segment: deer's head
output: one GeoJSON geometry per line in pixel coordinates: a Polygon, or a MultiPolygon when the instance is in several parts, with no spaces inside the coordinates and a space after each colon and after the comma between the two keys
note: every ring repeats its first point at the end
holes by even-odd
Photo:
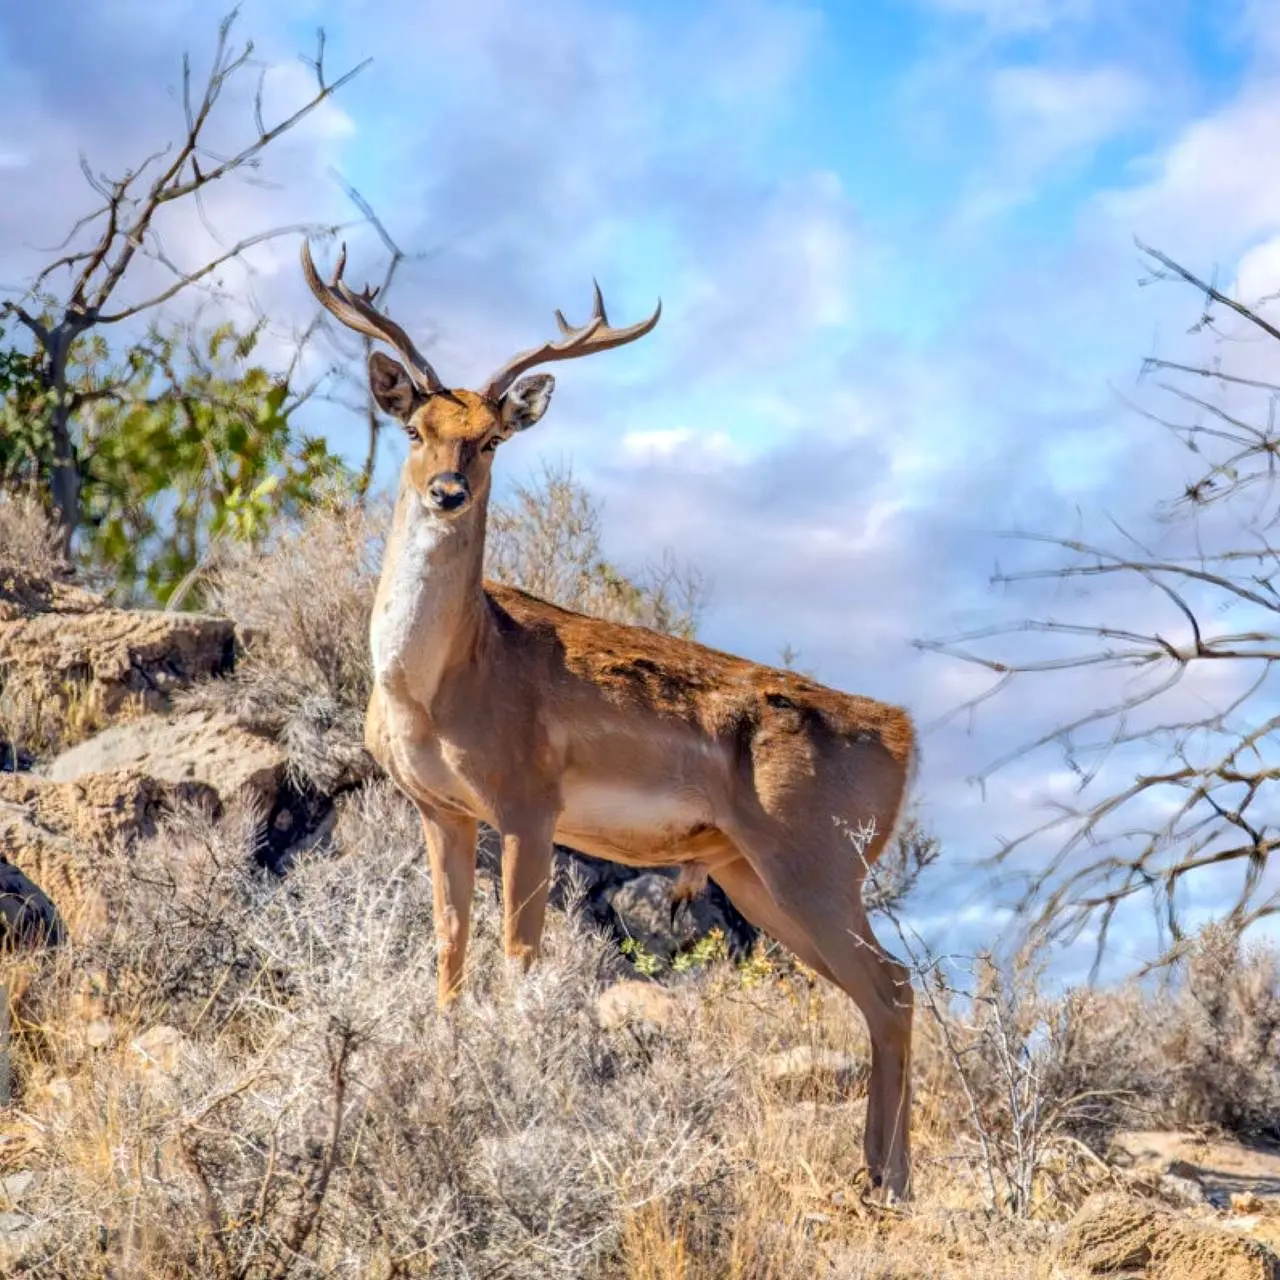
{"type": "Polygon", "coordinates": [[[661,314],[661,301],[649,319],[619,330],[609,326],[599,285],[595,285],[593,316],[581,327],[570,326],[560,311],[555,312],[561,338],[515,355],[477,391],[447,388],[401,327],[374,307],[375,289],[354,292],[343,280],[345,245],[340,252],[332,281],[327,284],[319,277],[305,239],[302,246],[302,265],[308,284],[322,305],[348,328],[393,347],[401,361],[374,350],[369,359],[369,385],[378,407],[401,423],[411,442],[404,475],[427,511],[444,519],[461,515],[488,487],[493,454],[501,442],[539,422],[550,402],[555,379],[548,373],[528,374],[536,365],[588,355],[633,341],[653,330],[661,314]]]}

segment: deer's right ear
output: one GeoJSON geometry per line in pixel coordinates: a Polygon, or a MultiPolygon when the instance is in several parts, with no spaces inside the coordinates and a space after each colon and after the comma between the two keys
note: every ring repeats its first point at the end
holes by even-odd
{"type": "Polygon", "coordinates": [[[370,389],[378,406],[386,413],[404,423],[409,419],[418,404],[419,393],[408,373],[399,362],[378,351],[370,353],[368,364],[370,389]]]}

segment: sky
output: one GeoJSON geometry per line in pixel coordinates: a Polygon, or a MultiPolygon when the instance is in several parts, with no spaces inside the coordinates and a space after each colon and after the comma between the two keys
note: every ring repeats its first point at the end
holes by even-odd
{"type": "MultiPolygon", "coordinates": [[[[636,346],[557,369],[556,403],[540,426],[502,449],[498,490],[565,459],[602,503],[609,554],[633,568],[671,549],[712,583],[701,638],[717,647],[775,664],[785,644],[820,681],[908,706],[924,731],[920,802],[947,853],[920,897],[915,920],[927,936],[983,946],[1004,919],[1001,892],[977,864],[1075,785],[1060,756],[1043,751],[975,786],[982,768],[1105,692],[1099,678],[1042,677],[956,721],[944,717],[991,677],[911,643],[1032,615],[1038,605],[1149,625],[1168,607],[1139,584],[1103,594],[992,587],[992,569],[1053,563],[1051,551],[1002,538],[1010,529],[1092,537],[1150,525],[1152,505],[1180,489],[1195,464],[1137,410],[1153,392],[1137,378],[1144,356],[1203,358],[1196,296],[1169,284],[1145,286],[1134,236],[1253,298],[1280,288],[1280,171],[1272,161],[1280,107],[1280,3],[1270,0],[833,0],[639,1],[245,0],[236,31],[255,40],[268,115],[285,113],[305,96],[317,26],[325,27],[330,76],[369,57],[369,67],[267,155],[254,183],[229,183],[211,194],[204,215],[175,208],[161,229],[173,257],[194,263],[210,246],[278,224],[351,222],[355,214],[334,174],[355,185],[409,253],[389,303],[451,385],[473,385],[515,351],[551,336],[553,309],[585,317],[595,275],[619,324],[665,307],[657,331],[636,346]]],[[[217,15],[193,0],[52,0],[0,9],[0,286],[21,287],[92,200],[78,163],[117,173],[164,145],[181,125],[181,54],[207,67],[217,15]]],[[[291,237],[261,247],[222,280],[231,315],[268,314],[279,353],[312,313],[291,237]]],[[[320,406],[308,424],[355,463],[365,448],[360,419],[320,406]]],[[[221,105],[215,141],[229,147],[252,130],[251,79],[221,105]]],[[[351,280],[381,276],[380,247],[367,228],[349,227],[351,280]]],[[[1230,696],[1239,673],[1221,672],[1175,694],[1175,710],[1230,696]]],[[[1141,957],[1150,944],[1145,916],[1122,917],[1117,962],[1141,957]]],[[[388,431],[377,479],[393,485],[404,445],[388,431]]],[[[355,358],[351,344],[324,336],[311,365],[355,358]]],[[[1196,890],[1207,913],[1231,890],[1226,872],[1196,890]]],[[[1070,975],[1084,962],[1079,947],[1059,960],[1070,975]]]]}

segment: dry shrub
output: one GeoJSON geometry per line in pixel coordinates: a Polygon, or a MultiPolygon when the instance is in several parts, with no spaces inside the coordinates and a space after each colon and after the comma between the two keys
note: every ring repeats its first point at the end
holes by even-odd
{"type": "Polygon", "coordinates": [[[1207,1124],[1236,1136],[1280,1138],[1280,957],[1273,946],[1244,944],[1226,925],[1209,925],[1197,936],[1172,994],[1141,1002],[1141,1020],[1130,1024],[1128,1052],[1136,1057],[1156,1096],[1166,1099],[1170,1118],[1174,1124],[1207,1124]]]}
{"type": "Polygon", "coordinates": [[[369,694],[368,625],[389,519],[387,508],[380,503],[368,511],[353,503],[336,500],[317,506],[263,549],[232,543],[221,552],[210,582],[208,602],[213,610],[235,619],[248,638],[247,667],[286,667],[298,680],[320,687],[337,701],[361,706],[369,694]]]}
{"type": "Polygon", "coordinates": [[[544,465],[541,476],[533,485],[517,485],[509,502],[495,505],[490,514],[486,551],[486,572],[491,578],[513,585],[568,609],[616,622],[644,626],[685,638],[693,638],[707,592],[698,574],[669,555],[630,577],[608,562],[603,555],[599,507],[566,465],[544,465]]]}
{"type": "Polygon", "coordinates": [[[1272,946],[1244,946],[1231,930],[1211,924],[1195,939],[1184,965],[1164,988],[1148,990],[1135,983],[1104,989],[1079,988],[1052,997],[1041,992],[1039,971],[1028,960],[1004,970],[983,956],[971,962],[915,957],[924,1019],[918,1028],[917,1079],[928,1102],[918,1110],[917,1123],[967,1164],[991,1211],[1015,1215],[1068,1213],[1098,1182],[1101,1155],[1117,1129],[1206,1126],[1243,1140],[1280,1136],[1280,962],[1272,946]]]}
{"type": "Polygon", "coordinates": [[[279,737],[287,752],[294,781],[329,795],[370,775],[372,767],[363,750],[363,716],[372,685],[367,629],[390,518],[385,503],[365,509],[349,501],[333,500],[319,505],[260,549],[232,543],[220,552],[209,577],[206,606],[235,620],[245,650],[231,679],[195,690],[178,700],[183,704],[228,703],[247,721],[279,737]]]}
{"type": "Polygon", "coordinates": [[[690,1018],[657,1046],[599,1032],[593,1012],[598,981],[613,964],[610,944],[569,916],[551,920],[543,961],[526,979],[510,973],[501,956],[500,922],[490,896],[479,892],[468,992],[448,1019],[436,1015],[430,882],[412,810],[386,784],[375,784],[347,805],[335,833],[338,855],[304,861],[282,882],[253,868],[249,822],[184,815],[156,844],[117,855],[105,871],[114,888],[134,888],[110,928],[63,970],[50,970],[24,997],[14,1055],[20,1103],[0,1150],[11,1150],[24,1116],[45,1176],[21,1206],[40,1226],[27,1243],[24,1267],[95,1275],[107,1260],[122,1274],[274,1276],[288,1274],[581,1276],[618,1274],[626,1223],[647,1204],[668,1198],[696,1200],[713,1219],[727,1196],[718,1122],[730,1095],[730,1074],[718,1056],[698,1054],[690,1018]],[[110,1018],[110,1043],[87,1049],[71,1024],[73,969],[112,976],[99,1019],[110,1018]],[[161,1022],[183,1032],[173,1070],[146,1070],[132,1040],[161,1022]]]}
{"type": "Polygon", "coordinates": [[[61,549],[61,540],[56,525],[38,499],[28,493],[0,490],[0,569],[20,570],[35,577],[55,578],[65,576],[69,570],[61,549]]]}
{"type": "MultiPolygon", "coordinates": [[[[1263,1090],[1263,1041],[1241,1028],[1274,1006],[1274,962],[1216,952],[1214,987],[1152,995],[1138,989],[1042,997],[1032,970],[976,970],[964,998],[923,993],[917,1025],[915,1209],[895,1212],[871,1205],[860,1164],[867,1040],[861,1017],[847,997],[765,946],[745,964],[709,963],[677,975],[667,1025],[601,1031],[594,1012],[598,989],[623,963],[573,912],[549,916],[544,960],[526,978],[509,973],[501,955],[499,910],[487,884],[477,885],[466,995],[447,1018],[436,1014],[431,886],[415,811],[386,783],[374,783],[343,800],[329,856],[308,855],[282,880],[253,864],[254,815],[183,813],[154,841],[103,859],[103,889],[116,905],[109,926],[77,951],[0,974],[20,988],[14,1057],[18,1103],[0,1126],[0,1173],[35,1167],[44,1177],[14,1208],[32,1219],[22,1265],[28,1274],[284,1275],[621,1276],[789,1280],[816,1275],[1027,1275],[1050,1227],[1111,1176],[1087,1147],[1130,1118],[1135,1087],[1171,1111],[1142,1118],[1165,1123],[1217,1080],[1236,1090],[1263,1090]],[[1185,1051],[1205,1004],[1223,1010],[1203,1058],[1185,1051]],[[818,1067],[778,1074],[764,1068],[775,1054],[805,1052],[818,1067]],[[150,1066],[139,1050],[159,1037],[176,1046],[173,1061],[150,1066]],[[851,1063],[852,1087],[822,1073],[831,1055],[851,1063]],[[1236,1075],[1208,1070],[1207,1061],[1238,1063],[1236,1075]]],[[[1269,1105],[1261,1092],[1235,1096],[1229,1115],[1269,1105]]]]}

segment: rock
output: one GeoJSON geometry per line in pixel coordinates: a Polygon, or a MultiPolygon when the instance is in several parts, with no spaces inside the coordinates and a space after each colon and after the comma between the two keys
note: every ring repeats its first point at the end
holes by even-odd
{"type": "Polygon", "coordinates": [[[648,871],[636,874],[605,890],[604,896],[615,917],[615,931],[623,938],[632,938],[650,954],[668,962],[718,927],[728,938],[733,926],[707,892],[677,904],[672,895],[676,876],[669,872],[648,871]]]}
{"type": "Polygon", "coordinates": [[[69,1108],[74,1100],[74,1090],[69,1080],[63,1076],[57,1076],[48,1081],[44,1091],[50,1101],[64,1108],[69,1108]]]}
{"type": "Polygon", "coordinates": [[[94,878],[95,856],[118,842],[128,843],[155,834],[162,815],[181,803],[216,800],[216,795],[198,783],[171,784],[135,773],[89,775],[70,782],[58,782],[33,774],[0,774],[0,885],[8,875],[15,896],[0,900],[0,909],[11,930],[30,932],[46,926],[48,941],[61,941],[63,929],[77,936],[105,921],[108,909],[94,878]],[[37,895],[25,896],[32,887],[37,895]]]}
{"type": "Polygon", "coordinates": [[[93,1049],[100,1049],[108,1047],[115,1040],[115,1029],[111,1020],[106,1018],[93,1019],[86,1027],[84,1035],[86,1045],[93,1049]]]}
{"type": "Polygon", "coordinates": [[[23,948],[44,945],[61,945],[66,939],[66,928],[55,906],[39,887],[11,863],[0,861],[0,950],[12,946],[23,948]]]}
{"type": "Polygon", "coordinates": [[[808,1045],[801,1045],[766,1056],[760,1063],[760,1074],[782,1093],[795,1098],[846,1094],[851,1088],[865,1080],[869,1069],[868,1064],[848,1054],[828,1049],[816,1049],[808,1045]]]}
{"type": "Polygon", "coordinates": [[[1108,1162],[1130,1171],[1177,1202],[1227,1208],[1234,1192],[1253,1192],[1264,1202],[1280,1200],[1280,1145],[1263,1143],[1244,1144],[1225,1137],[1209,1137],[1181,1131],[1120,1131],[1113,1136],[1107,1149],[1108,1162]]]}
{"type": "Polygon", "coordinates": [[[104,711],[111,715],[136,696],[149,709],[163,709],[172,693],[205,677],[228,672],[234,659],[234,625],[230,620],[202,615],[111,608],[98,596],[67,583],[37,579],[9,570],[0,575],[0,685],[16,680],[29,681],[33,687],[57,690],[69,685],[92,685],[99,693],[104,711]]]}
{"type": "MultiPolygon", "coordinates": [[[[607,930],[619,943],[633,936],[658,958],[668,960],[717,928],[724,934],[730,958],[741,959],[750,952],[758,935],[753,926],[739,914],[722,890],[712,880],[704,893],[691,902],[678,904],[673,918],[671,892],[678,874],[674,868],[644,869],[599,859],[559,845],[555,847],[555,873],[550,896],[551,905],[563,910],[571,899],[578,899],[582,913],[592,925],[607,930]],[[625,886],[629,890],[618,900],[618,894],[625,886]],[[638,881],[644,882],[637,888],[628,888],[638,881]]],[[[483,837],[484,827],[478,851],[478,869],[501,900],[500,852],[497,840],[483,837]]]]}
{"type": "Polygon", "coordinates": [[[14,1263],[14,1270],[4,1270],[3,1274],[33,1274],[26,1269],[18,1270],[23,1252],[39,1244],[41,1237],[47,1229],[47,1222],[39,1220],[28,1214],[16,1211],[0,1212],[0,1263],[14,1263]]]}
{"type": "Polygon", "coordinates": [[[34,1190],[40,1180],[40,1175],[32,1170],[21,1170],[0,1178],[0,1198],[12,1205],[17,1203],[19,1199],[29,1191],[34,1190]]]}
{"type": "Polygon", "coordinates": [[[1160,1177],[1158,1185],[1160,1192],[1176,1205],[1193,1208],[1200,1207],[1209,1204],[1210,1200],[1203,1185],[1199,1179],[1166,1172],[1160,1177]]]}
{"type": "Polygon", "coordinates": [[[680,950],[683,939],[675,934],[672,925],[672,882],[663,876],[653,873],[645,873],[628,880],[609,891],[606,898],[614,912],[624,937],[632,939],[649,954],[668,961],[680,950]]]}
{"type": "Polygon", "coordinates": [[[251,729],[236,715],[209,706],[169,715],[151,715],[112,726],[62,753],[43,770],[50,780],[69,781],[116,770],[139,772],[172,786],[202,787],[222,808],[234,803],[251,805],[262,821],[261,862],[282,871],[287,853],[318,826],[332,808],[328,797],[298,789],[290,780],[285,748],[271,737],[251,729]]]}
{"type": "Polygon", "coordinates": [[[178,804],[214,800],[217,795],[199,781],[169,779],[121,765],[119,770],[85,771],[57,777],[29,774],[0,775],[0,839],[5,839],[5,813],[21,815],[46,831],[65,838],[89,850],[103,850],[119,842],[127,843],[155,834],[160,817],[178,804]]]}
{"type": "Polygon", "coordinates": [[[600,1026],[607,1031],[629,1026],[650,1029],[659,1029],[668,1025],[675,1013],[677,1006],[676,998],[669,992],[655,983],[632,980],[624,980],[611,985],[597,999],[597,1016],[600,1026]]]}
{"type": "Polygon", "coordinates": [[[1263,1199],[1252,1191],[1230,1194],[1229,1201],[1230,1207],[1233,1212],[1239,1214],[1254,1214],[1262,1212],[1266,1206],[1263,1199]]]}
{"type": "Polygon", "coordinates": [[[1052,1275],[1068,1280],[1080,1277],[1134,1274],[1156,1280],[1276,1280],[1279,1259],[1257,1240],[1180,1218],[1144,1201],[1111,1191],[1090,1195],[1066,1227],[1054,1253],[1052,1275]]]}
{"type": "Polygon", "coordinates": [[[108,728],[61,753],[42,772],[53,782],[71,782],[93,775],[134,772],[171,784],[200,784],[212,790],[224,805],[237,798],[248,797],[269,811],[282,784],[286,757],[275,743],[242,727],[234,716],[213,710],[200,710],[171,716],[151,715],[108,728]]]}

